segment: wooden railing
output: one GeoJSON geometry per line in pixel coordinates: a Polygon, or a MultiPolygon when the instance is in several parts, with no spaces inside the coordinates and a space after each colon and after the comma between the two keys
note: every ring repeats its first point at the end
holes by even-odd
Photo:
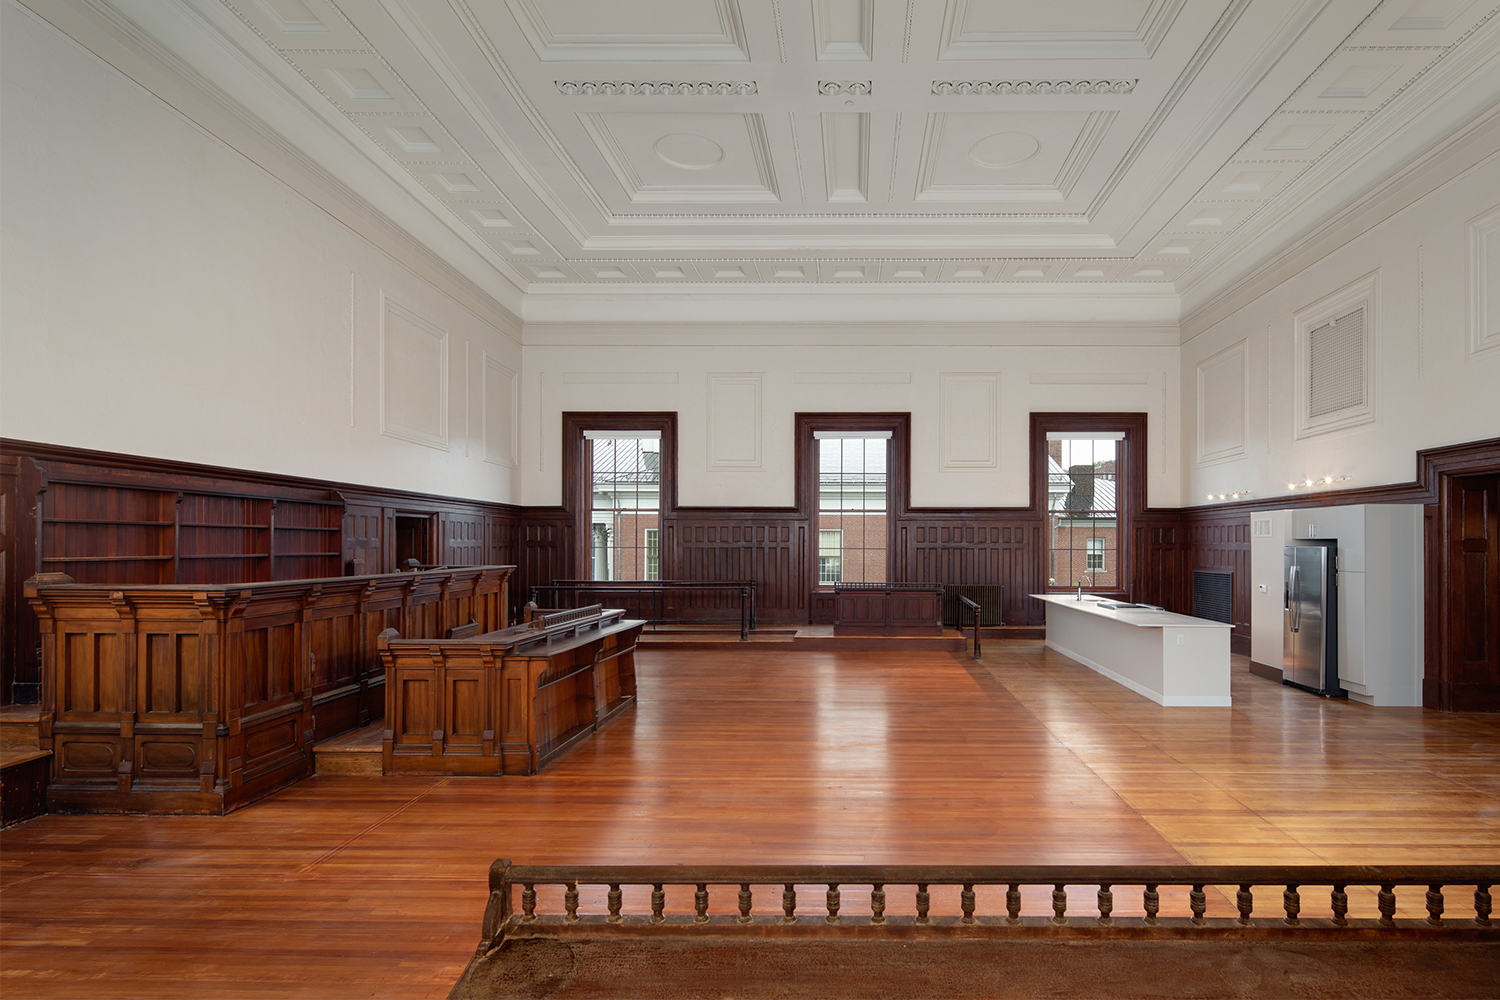
{"type": "Polygon", "coordinates": [[[176,813],[220,813],[312,773],[314,742],[380,718],[385,704],[384,675],[377,650],[377,635],[389,627],[409,636],[435,639],[471,621],[486,631],[503,627],[510,566],[449,567],[433,571],[230,585],[141,585],[77,584],[61,573],[33,576],[24,589],[36,612],[43,641],[40,743],[53,752],[48,801],[53,811],[176,813]]]}
{"type": "Polygon", "coordinates": [[[1500,934],[1491,920],[1491,888],[1500,878],[1500,865],[1410,866],[682,866],[525,866],[501,859],[490,868],[490,896],[478,953],[486,953],[511,936],[632,925],[637,930],[761,924],[833,936],[860,928],[932,928],[933,933],[988,931],[1001,935],[1022,929],[1089,936],[1203,935],[1259,929],[1281,935],[1297,933],[1326,937],[1364,933],[1465,932],[1487,939],[1500,934]],[[1207,916],[1209,887],[1234,887],[1235,916],[1207,916]],[[1397,919],[1397,888],[1419,888],[1426,917],[1397,919]],[[1349,888],[1376,888],[1376,916],[1350,917],[1349,888]],[[1139,887],[1142,916],[1116,916],[1116,890],[1139,887]],[[1023,916],[1023,888],[1045,891],[1052,915],[1023,916]],[[870,887],[868,914],[850,914],[841,897],[846,887],[870,887]],[[667,887],[692,887],[691,912],[667,912],[667,887]],[[980,911],[976,887],[1004,887],[1003,910],[980,911]],[[1449,887],[1472,888],[1472,912],[1447,913],[1449,887]],[[1187,889],[1185,911],[1163,913],[1163,889],[1187,889]],[[913,915],[886,915],[896,888],[910,891],[913,915]],[[1328,887],[1327,907],[1314,914],[1312,897],[1304,908],[1304,887],[1328,887]],[[604,889],[602,910],[583,906],[579,886],[604,889]],[[541,905],[538,886],[561,890],[561,908],[549,909],[541,905]],[[933,913],[934,889],[945,898],[958,897],[956,911],[933,913]],[[1257,916],[1257,890],[1271,889],[1270,913],[1257,916]],[[625,911],[626,895],[649,900],[649,910],[625,911]],[[727,894],[728,907],[711,911],[712,901],[727,894]],[[1068,915],[1081,898],[1090,900],[1082,914],[1068,915]],[[810,895],[816,902],[799,913],[810,895]],[[1070,895],[1069,887],[1088,887],[1070,895]],[[519,910],[513,895],[520,888],[519,910]]]}
{"type": "Polygon", "coordinates": [[[959,604],[957,626],[961,633],[964,626],[964,612],[965,608],[972,610],[974,622],[974,634],[972,658],[977,659],[981,658],[980,626],[982,615],[982,608],[980,604],[963,595],[955,595],[959,604]]]}
{"type": "Polygon", "coordinates": [[[643,620],[653,626],[672,623],[706,624],[739,622],[742,641],[748,641],[748,631],[756,629],[755,580],[694,581],[676,580],[558,580],[550,584],[531,587],[530,600],[535,603],[543,592],[549,595],[553,604],[559,603],[563,595],[607,602],[612,606],[623,607],[631,617],[643,620]],[[726,598],[738,598],[738,615],[733,617],[703,613],[721,610],[726,598]],[[683,597],[707,599],[706,604],[684,605],[683,597]],[[668,603],[675,597],[677,603],[668,603]]]}

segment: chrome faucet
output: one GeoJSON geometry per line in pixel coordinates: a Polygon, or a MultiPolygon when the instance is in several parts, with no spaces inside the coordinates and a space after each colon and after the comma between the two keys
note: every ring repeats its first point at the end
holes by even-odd
{"type": "Polygon", "coordinates": [[[1081,578],[1079,578],[1078,583],[1077,599],[1080,603],[1082,599],[1083,586],[1083,582],[1081,578]]]}

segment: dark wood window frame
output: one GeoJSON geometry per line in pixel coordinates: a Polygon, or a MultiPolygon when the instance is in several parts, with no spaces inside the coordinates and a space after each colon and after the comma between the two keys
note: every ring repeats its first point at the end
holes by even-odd
{"type": "MultiPolygon", "coordinates": [[[[1138,412],[1059,413],[1032,412],[1031,417],[1031,506],[1044,520],[1048,517],[1047,496],[1048,482],[1046,436],[1048,432],[1123,432],[1125,436],[1122,442],[1124,491],[1117,493],[1118,512],[1116,534],[1117,560],[1116,587],[1088,588],[1090,592],[1127,598],[1127,582],[1134,579],[1132,538],[1134,518],[1146,509],[1147,437],[1147,414],[1138,412]]],[[[1074,588],[1060,584],[1047,586],[1045,590],[1060,592],[1074,588]]]]}
{"type": "MultiPolygon", "coordinates": [[[[591,450],[585,431],[647,430],[660,432],[660,522],[663,526],[678,506],[677,453],[677,412],[605,412],[563,412],[562,417],[562,478],[563,506],[570,516],[575,542],[573,548],[573,573],[576,580],[590,577],[590,530],[591,496],[589,492],[590,476],[585,473],[591,466],[591,450]]],[[[663,546],[659,552],[659,579],[671,579],[673,554],[663,546]]]]}
{"type": "Polygon", "coordinates": [[[910,509],[910,442],[911,414],[907,412],[855,413],[800,413],[795,413],[795,443],[796,505],[811,526],[811,555],[806,583],[812,591],[832,592],[832,585],[819,584],[817,551],[818,495],[818,466],[814,458],[814,432],[819,431],[870,431],[891,433],[887,473],[887,577],[892,582],[899,582],[902,569],[896,551],[897,523],[910,509]]]}

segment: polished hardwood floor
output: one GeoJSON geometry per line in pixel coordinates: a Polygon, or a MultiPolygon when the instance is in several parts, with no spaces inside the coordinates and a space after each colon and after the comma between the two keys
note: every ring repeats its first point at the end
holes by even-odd
{"type": "MultiPolygon", "coordinates": [[[[648,652],[638,658],[640,703],[535,778],[457,778],[321,775],[225,817],[44,816],[0,833],[0,988],[6,997],[264,997],[445,996],[472,953],[485,901],[486,869],[500,855],[526,863],[717,862],[896,863],[1493,862],[1500,857],[1500,717],[1382,709],[1319,699],[1251,675],[1237,659],[1231,709],[1163,709],[1030,640],[990,644],[981,663],[945,653],[648,652]]],[[[1210,912],[1232,909],[1220,893],[1210,912]]]]}

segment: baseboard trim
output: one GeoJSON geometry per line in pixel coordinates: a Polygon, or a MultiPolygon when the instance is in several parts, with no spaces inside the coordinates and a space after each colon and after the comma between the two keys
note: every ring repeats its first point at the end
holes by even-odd
{"type": "Polygon", "coordinates": [[[1252,659],[1249,663],[1249,673],[1280,683],[1283,679],[1283,672],[1281,668],[1261,663],[1252,659]]]}

